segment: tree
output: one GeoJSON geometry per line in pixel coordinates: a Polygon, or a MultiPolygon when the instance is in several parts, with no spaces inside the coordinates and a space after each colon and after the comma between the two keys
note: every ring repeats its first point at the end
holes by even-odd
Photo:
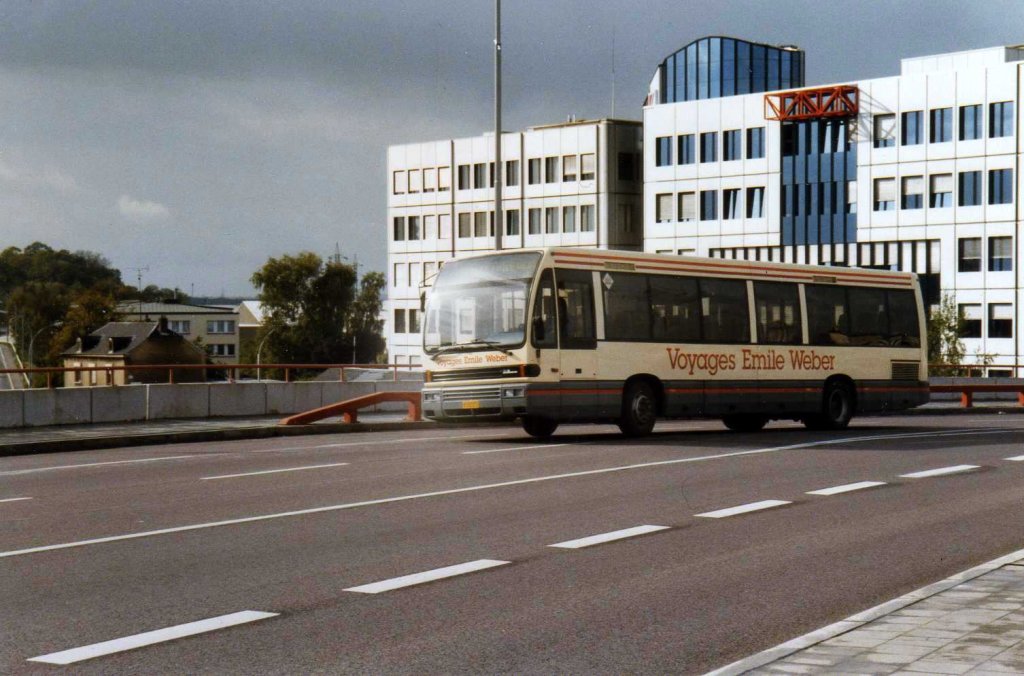
{"type": "Polygon", "coordinates": [[[350,330],[355,334],[356,348],[355,363],[377,363],[383,360],[385,349],[385,342],[382,334],[383,328],[383,321],[381,317],[382,301],[382,292],[386,287],[386,278],[381,272],[371,272],[364,275],[360,282],[360,291],[354,303],[350,330]]]}
{"type": "Polygon", "coordinates": [[[268,260],[251,278],[264,308],[265,322],[257,343],[265,340],[262,355],[262,362],[297,363],[347,363],[353,360],[353,331],[360,354],[378,350],[381,343],[379,322],[375,323],[372,315],[379,312],[383,275],[372,273],[365,275],[357,297],[355,267],[340,262],[324,261],[311,251],[268,260]]]}
{"type": "Polygon", "coordinates": [[[957,375],[965,354],[965,347],[961,338],[964,328],[964,319],[952,294],[944,294],[939,305],[933,309],[928,321],[928,358],[930,363],[944,365],[931,369],[932,375],[957,375]]]}
{"type": "Polygon", "coordinates": [[[52,364],[58,361],[61,353],[82,338],[111,321],[116,321],[116,300],[113,295],[97,289],[87,289],[74,297],[58,329],[52,338],[46,360],[52,364]]]}

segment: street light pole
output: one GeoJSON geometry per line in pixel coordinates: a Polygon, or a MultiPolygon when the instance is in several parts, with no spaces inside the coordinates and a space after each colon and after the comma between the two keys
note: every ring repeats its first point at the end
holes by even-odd
{"type": "Polygon", "coordinates": [[[28,350],[28,358],[29,364],[33,367],[35,367],[34,356],[34,342],[37,336],[41,334],[44,331],[48,329],[54,328],[62,324],[61,320],[43,327],[34,333],[30,340],[28,350]]]}
{"type": "Polygon", "coordinates": [[[279,327],[274,327],[264,335],[258,346],[256,357],[257,373],[257,382],[261,382],[262,370],[259,368],[261,364],[261,354],[264,344],[269,337],[279,327]]]}

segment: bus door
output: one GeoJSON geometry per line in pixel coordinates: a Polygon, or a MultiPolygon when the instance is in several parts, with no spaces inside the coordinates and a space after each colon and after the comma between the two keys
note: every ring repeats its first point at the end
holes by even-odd
{"type": "Polygon", "coordinates": [[[807,410],[820,395],[820,388],[805,380],[795,379],[791,364],[790,350],[799,349],[803,342],[803,326],[798,284],[789,282],[756,281],[751,283],[754,299],[754,315],[757,346],[751,346],[748,358],[757,371],[759,398],[759,410],[770,415],[786,415],[807,410]]]}
{"type": "Polygon", "coordinates": [[[537,363],[540,369],[536,383],[529,386],[528,410],[531,415],[559,418],[561,413],[561,363],[558,345],[557,297],[553,269],[546,269],[540,275],[530,317],[530,354],[529,361],[537,363]]]}
{"type": "Polygon", "coordinates": [[[594,273],[590,271],[558,269],[556,273],[557,306],[560,364],[560,377],[562,384],[562,407],[570,416],[595,417],[599,414],[599,398],[600,392],[597,381],[597,341],[594,290],[594,273]]]}

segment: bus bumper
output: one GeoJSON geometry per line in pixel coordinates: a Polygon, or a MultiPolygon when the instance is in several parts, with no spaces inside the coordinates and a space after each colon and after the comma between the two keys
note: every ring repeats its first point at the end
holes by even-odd
{"type": "Polygon", "coordinates": [[[425,387],[422,392],[423,416],[428,419],[446,422],[452,422],[476,420],[512,420],[527,413],[527,390],[529,386],[524,383],[504,383],[474,386],[425,387]]]}

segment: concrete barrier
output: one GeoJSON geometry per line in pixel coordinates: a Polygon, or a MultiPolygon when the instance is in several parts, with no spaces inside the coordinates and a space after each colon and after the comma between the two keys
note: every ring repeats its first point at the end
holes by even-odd
{"type": "Polygon", "coordinates": [[[266,413],[271,414],[293,414],[318,408],[323,405],[323,382],[279,383],[265,383],[266,391],[266,413]]]}
{"type": "Polygon", "coordinates": [[[91,404],[92,398],[91,388],[62,388],[53,390],[41,389],[25,390],[24,395],[24,426],[62,425],[91,422],[92,408],[91,404]]]}
{"type": "Polygon", "coordinates": [[[132,387],[120,386],[118,387],[95,387],[87,388],[91,394],[91,422],[95,423],[108,422],[122,422],[142,420],[146,419],[146,389],[142,387],[132,387]]]}
{"type": "Polygon", "coordinates": [[[213,384],[209,386],[210,417],[265,415],[267,411],[266,388],[264,383],[254,383],[213,384]]]}
{"type": "Polygon", "coordinates": [[[322,382],[322,391],[321,406],[337,403],[353,398],[375,392],[374,383],[370,382],[343,383],[339,382],[322,382]]]}
{"type": "Polygon", "coordinates": [[[20,390],[5,390],[0,392],[0,428],[11,427],[19,427],[24,425],[24,391],[20,390]]]}
{"type": "Polygon", "coordinates": [[[190,418],[204,418],[210,416],[210,389],[214,385],[200,384],[161,384],[145,386],[147,391],[147,419],[190,418]]]}

